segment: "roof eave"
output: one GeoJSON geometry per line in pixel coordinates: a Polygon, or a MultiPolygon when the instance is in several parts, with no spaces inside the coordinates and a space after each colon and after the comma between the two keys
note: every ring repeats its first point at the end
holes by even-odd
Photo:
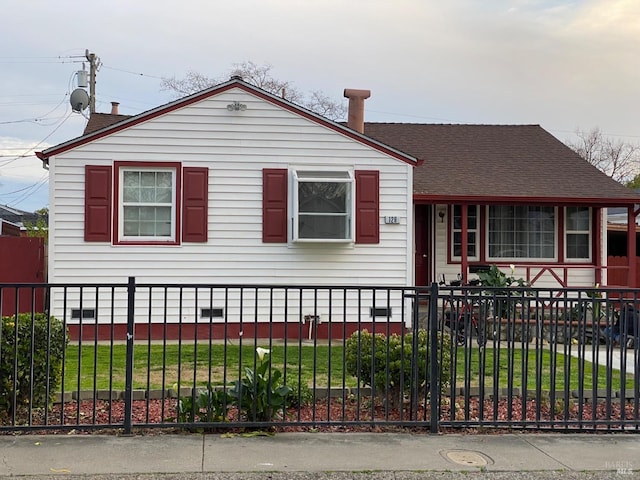
{"type": "Polygon", "coordinates": [[[85,135],[78,137],[36,153],[38,158],[45,162],[51,157],[98,139],[154,118],[174,110],[200,101],[214,95],[222,93],[227,90],[237,87],[288,110],[329,128],[357,141],[414,166],[422,166],[423,160],[419,159],[340,124],[268,92],[239,79],[235,78],[226,82],[139,114],[85,135]]]}
{"type": "Polygon", "coordinates": [[[507,196],[500,197],[496,196],[466,195],[420,194],[413,194],[414,203],[436,204],[434,203],[449,204],[489,204],[496,205],[500,204],[505,205],[547,205],[552,206],[561,205],[570,206],[575,205],[607,207],[633,207],[640,202],[640,197],[623,198],[619,197],[602,198],[594,197],[537,197],[533,196],[529,197],[507,196]]]}

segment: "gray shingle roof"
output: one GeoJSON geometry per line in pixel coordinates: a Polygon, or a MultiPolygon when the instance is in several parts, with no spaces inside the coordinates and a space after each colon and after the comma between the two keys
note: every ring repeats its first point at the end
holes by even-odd
{"type": "Polygon", "coordinates": [[[609,203],[618,201],[622,204],[629,204],[640,199],[639,194],[616,182],[587,162],[556,138],[538,125],[473,125],[382,123],[365,123],[365,134],[424,161],[423,165],[414,169],[414,196],[483,197],[500,197],[514,199],[550,201],[561,198],[570,199],[577,202],[605,200],[609,203]]]}

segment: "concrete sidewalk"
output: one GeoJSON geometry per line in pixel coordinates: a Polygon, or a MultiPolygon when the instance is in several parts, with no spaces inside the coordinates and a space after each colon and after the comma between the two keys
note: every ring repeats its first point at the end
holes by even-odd
{"type": "Polygon", "coordinates": [[[18,478],[33,476],[40,478],[128,478],[305,479],[387,478],[392,479],[435,478],[444,479],[455,478],[464,472],[470,478],[640,478],[640,436],[629,434],[463,434],[421,435],[405,433],[280,433],[274,436],[246,436],[213,434],[157,435],[128,437],[101,435],[38,435],[0,436],[0,476],[18,478]]]}

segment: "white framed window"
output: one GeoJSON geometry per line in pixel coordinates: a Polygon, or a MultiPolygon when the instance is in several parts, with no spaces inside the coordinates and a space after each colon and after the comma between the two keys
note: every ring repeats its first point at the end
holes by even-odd
{"type": "Polygon", "coordinates": [[[556,220],[555,207],[494,205],[488,207],[488,233],[487,258],[492,260],[533,259],[556,260],[556,220]]]}
{"type": "Polygon", "coordinates": [[[589,207],[566,207],[565,212],[565,258],[570,261],[580,261],[585,260],[587,261],[591,259],[591,211],[589,207]]]}
{"type": "Polygon", "coordinates": [[[119,168],[118,217],[119,241],[150,242],[176,242],[177,174],[177,168],[157,167],[124,166],[119,168]]]}
{"type": "MultiPolygon", "coordinates": [[[[478,260],[479,256],[479,206],[470,204],[467,208],[467,258],[471,260],[478,260]]],[[[459,205],[453,205],[452,228],[452,232],[451,255],[453,259],[460,259],[462,251],[462,207],[459,205]]]]}
{"type": "Polygon", "coordinates": [[[293,240],[297,242],[354,242],[353,218],[354,206],[354,178],[351,171],[315,171],[293,170],[293,240]]]}

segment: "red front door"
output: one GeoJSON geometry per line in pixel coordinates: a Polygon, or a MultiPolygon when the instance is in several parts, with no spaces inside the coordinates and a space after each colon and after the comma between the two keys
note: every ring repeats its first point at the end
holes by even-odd
{"type": "Polygon", "coordinates": [[[432,205],[415,205],[415,286],[427,286],[433,281],[431,265],[432,265],[431,252],[431,221],[432,205]]]}

